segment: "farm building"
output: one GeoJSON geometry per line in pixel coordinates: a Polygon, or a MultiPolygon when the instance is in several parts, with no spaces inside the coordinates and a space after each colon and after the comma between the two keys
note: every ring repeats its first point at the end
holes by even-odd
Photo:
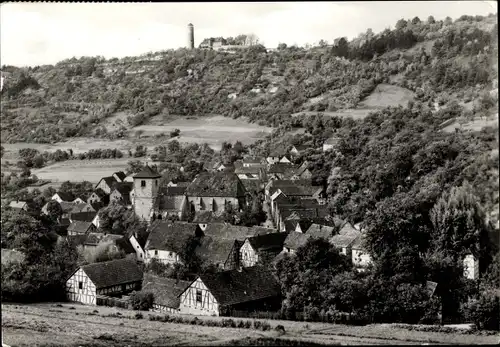
{"type": "Polygon", "coordinates": [[[245,204],[245,188],[236,174],[228,172],[216,172],[214,173],[202,173],[196,177],[194,181],[190,184],[186,190],[186,194],[188,197],[189,208],[193,211],[201,211],[206,210],[214,212],[224,211],[228,203],[236,211],[240,210],[245,204]]]}
{"type": "Polygon", "coordinates": [[[126,294],[135,290],[140,290],[143,274],[135,260],[125,258],[116,260],[91,264],[80,267],[69,278],[66,283],[66,290],[69,300],[90,305],[97,305],[97,295],[115,296],[126,294]]]}
{"type": "Polygon", "coordinates": [[[236,269],[239,265],[239,255],[238,251],[242,243],[241,241],[230,239],[220,239],[208,236],[203,236],[200,241],[200,246],[196,249],[196,253],[202,261],[204,265],[212,265],[220,269],[229,270],[236,269]]]}
{"type": "Polygon", "coordinates": [[[260,264],[265,265],[270,264],[279,253],[283,250],[284,242],[287,237],[288,233],[283,232],[281,233],[271,233],[247,238],[239,250],[240,265],[244,267],[251,267],[260,264]]]}
{"type": "Polygon", "coordinates": [[[115,184],[114,188],[113,188],[109,197],[110,202],[116,202],[121,203],[125,205],[131,205],[131,192],[133,188],[133,183],[127,182],[120,182],[115,184]]]}
{"type": "Polygon", "coordinates": [[[277,163],[270,164],[270,165],[267,171],[267,175],[270,180],[282,180],[291,178],[297,168],[295,165],[288,162],[279,162],[277,163]]]}
{"type": "Polygon", "coordinates": [[[97,187],[91,195],[87,200],[87,203],[91,204],[101,203],[105,205],[109,204],[109,194],[104,191],[103,189],[97,187]]]}
{"type": "Polygon", "coordinates": [[[192,282],[167,278],[163,278],[149,275],[147,279],[144,279],[143,284],[142,292],[148,292],[152,293],[154,297],[153,306],[151,310],[155,312],[175,313],[179,312],[180,295],[192,282]]]}
{"type": "Polygon", "coordinates": [[[246,166],[246,167],[241,164],[239,164],[235,166],[235,174],[237,174],[238,178],[242,180],[257,180],[261,178],[262,176],[262,172],[264,169],[263,167],[255,166],[246,166]]]}
{"type": "Polygon", "coordinates": [[[17,211],[26,211],[26,213],[29,209],[29,203],[26,201],[12,201],[9,203],[9,207],[14,210],[17,211]]]}
{"type": "MultiPolygon", "coordinates": [[[[353,255],[352,248],[358,238],[361,236],[361,232],[352,226],[350,223],[347,223],[340,229],[339,234],[333,236],[330,241],[335,247],[339,249],[341,253],[347,256],[351,259],[353,255]]],[[[359,242],[357,245],[360,246],[359,242]]]]}
{"type": "Polygon", "coordinates": [[[58,202],[58,203],[67,202],[80,203],[84,203],[84,201],[82,199],[73,197],[73,194],[65,192],[56,192],[51,198],[51,200],[54,200],[58,202]]]}
{"type": "Polygon", "coordinates": [[[271,311],[279,308],[281,304],[280,295],[280,286],[274,278],[270,271],[258,266],[234,270],[212,273],[206,273],[201,275],[186,288],[180,295],[180,299],[179,312],[183,314],[209,315],[216,316],[230,314],[232,310],[241,311],[253,311],[260,310],[271,311]]]}
{"type": "Polygon", "coordinates": [[[186,241],[192,236],[202,236],[201,231],[198,225],[193,223],[162,221],[156,221],[151,225],[149,235],[145,247],[145,262],[149,262],[154,259],[166,264],[173,264],[181,261],[179,254],[184,246],[186,241]]]}
{"type": "Polygon", "coordinates": [[[297,156],[303,153],[308,149],[311,147],[308,145],[295,145],[294,147],[293,145],[290,151],[290,154],[297,156]]]}
{"type": "Polygon", "coordinates": [[[92,222],[78,221],[74,221],[68,226],[67,230],[68,236],[81,235],[85,235],[96,231],[96,227],[95,226],[92,222]]]}
{"type": "Polygon", "coordinates": [[[103,177],[97,184],[94,189],[95,190],[99,189],[103,190],[106,194],[110,194],[115,184],[118,183],[117,179],[113,176],[109,176],[107,177],[103,177]]]}
{"type": "Polygon", "coordinates": [[[96,211],[92,206],[91,204],[85,203],[74,203],[70,213],[73,214],[73,213],[90,212],[96,212],[96,211]]]}

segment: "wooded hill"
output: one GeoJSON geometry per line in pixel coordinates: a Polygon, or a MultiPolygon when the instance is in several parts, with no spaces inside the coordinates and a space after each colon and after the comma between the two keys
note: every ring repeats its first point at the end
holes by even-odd
{"type": "Polygon", "coordinates": [[[115,58],[107,60],[101,57],[72,58],[55,64],[25,68],[3,66],[2,73],[6,78],[2,92],[2,116],[1,129],[2,141],[53,142],[76,136],[94,136],[114,138],[123,134],[121,129],[108,131],[103,124],[106,118],[120,111],[130,111],[129,124],[135,126],[147,122],[149,117],[162,113],[182,116],[216,114],[235,118],[243,116],[264,125],[277,126],[290,120],[290,115],[303,111],[325,111],[352,110],[381,83],[404,87],[415,93],[417,100],[433,106],[436,101],[441,106],[452,100],[467,102],[475,100],[496,87],[497,55],[497,31],[496,16],[463,16],[453,22],[450,18],[438,22],[431,17],[424,21],[418,19],[398,21],[394,29],[375,34],[369,30],[350,42],[342,38],[336,40],[333,46],[324,45],[307,49],[281,44],[278,49],[268,52],[260,44],[229,52],[220,52],[197,49],[190,51],[182,49],[147,54],[140,57],[115,58]]]}

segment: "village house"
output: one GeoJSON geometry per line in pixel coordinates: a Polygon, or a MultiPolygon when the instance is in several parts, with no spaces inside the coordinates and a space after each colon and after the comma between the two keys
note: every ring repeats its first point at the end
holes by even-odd
{"type": "Polygon", "coordinates": [[[267,176],[268,180],[282,180],[289,179],[293,176],[295,171],[297,168],[296,166],[290,163],[286,163],[280,162],[278,163],[270,164],[268,169],[267,172],[267,176]]]}
{"type": "Polygon", "coordinates": [[[239,165],[235,165],[235,173],[238,177],[239,179],[244,180],[258,180],[262,178],[264,169],[263,167],[253,166],[246,166],[246,167],[240,164],[239,165]]]}
{"type": "Polygon", "coordinates": [[[94,189],[94,190],[101,189],[107,194],[110,194],[115,184],[118,183],[117,179],[113,176],[109,176],[107,177],[103,177],[97,184],[94,189]]]}
{"type": "Polygon", "coordinates": [[[100,220],[99,216],[97,212],[79,212],[77,213],[71,213],[69,217],[69,221],[72,223],[74,221],[90,222],[96,226],[96,228],[99,228],[100,220]]]}
{"type": "Polygon", "coordinates": [[[308,149],[311,147],[308,145],[304,145],[304,144],[302,145],[294,145],[290,150],[290,154],[296,156],[298,156],[302,154],[308,149]]]}
{"type": "Polygon", "coordinates": [[[247,157],[241,160],[242,167],[265,167],[266,165],[266,161],[264,158],[252,157],[247,157]]]}
{"type": "Polygon", "coordinates": [[[127,176],[123,171],[114,172],[112,176],[116,179],[117,182],[125,182],[125,180],[127,176]]]}
{"type": "Polygon", "coordinates": [[[232,270],[214,273],[206,273],[201,275],[194,281],[181,293],[180,298],[179,312],[182,314],[205,315],[214,316],[229,315],[234,311],[253,311],[257,310],[268,311],[273,311],[279,309],[281,302],[281,298],[280,287],[271,272],[261,267],[255,267],[243,268],[240,270],[232,270]]]}
{"type": "Polygon", "coordinates": [[[213,166],[213,170],[219,172],[233,172],[235,168],[235,166],[234,164],[222,163],[221,161],[217,161],[213,166]]]}
{"type": "Polygon", "coordinates": [[[328,209],[325,205],[319,205],[314,199],[302,199],[299,201],[288,204],[284,203],[278,205],[275,210],[275,224],[280,232],[290,231],[286,229],[290,224],[287,225],[286,221],[295,219],[295,220],[299,221],[303,219],[323,219],[330,215],[328,209]]]}
{"type": "Polygon", "coordinates": [[[146,293],[148,292],[153,294],[154,300],[150,311],[164,313],[179,313],[180,295],[191,283],[190,281],[184,281],[175,279],[158,277],[159,276],[145,275],[143,282],[142,292],[146,293]]]}
{"type": "Polygon", "coordinates": [[[74,221],[68,226],[67,231],[68,236],[83,235],[85,235],[96,231],[96,229],[95,225],[91,222],[78,221],[74,221]]]}
{"type": "Polygon", "coordinates": [[[288,253],[292,254],[296,252],[298,248],[302,246],[306,243],[308,239],[313,238],[322,238],[326,240],[330,239],[334,231],[333,227],[321,227],[314,223],[307,231],[307,233],[297,232],[296,231],[288,233],[283,245],[283,253],[288,253]]]}
{"type": "Polygon", "coordinates": [[[152,223],[147,241],[145,245],[145,262],[148,263],[153,259],[165,264],[173,264],[182,262],[179,255],[185,245],[185,243],[191,236],[201,236],[202,232],[196,223],[174,222],[159,220],[152,223]]]}
{"type": "Polygon", "coordinates": [[[351,246],[352,254],[352,264],[357,268],[363,268],[367,266],[373,262],[370,255],[366,249],[364,245],[364,240],[362,234],[355,239],[351,246]]]}
{"type": "Polygon", "coordinates": [[[295,169],[291,177],[292,180],[311,180],[312,176],[311,172],[308,168],[309,163],[306,161],[300,165],[297,169],[295,169]]]}
{"type": "Polygon", "coordinates": [[[264,189],[265,197],[268,202],[272,201],[271,200],[271,196],[279,189],[285,191],[281,188],[288,187],[317,187],[315,188],[307,188],[315,191],[320,189],[322,187],[316,186],[312,186],[311,180],[305,179],[307,180],[293,180],[287,179],[289,180],[270,180],[266,185],[264,189]]]}
{"type": "Polygon", "coordinates": [[[355,228],[349,223],[345,223],[345,224],[340,230],[338,234],[333,236],[329,241],[339,250],[341,254],[346,255],[351,260],[353,255],[352,249],[353,245],[354,245],[356,240],[361,236],[361,232],[355,228]]]}
{"type": "Polygon", "coordinates": [[[466,255],[463,259],[464,277],[468,279],[475,280],[479,278],[479,263],[478,258],[473,254],[471,253],[466,255]]]}
{"type": "Polygon", "coordinates": [[[335,136],[326,140],[323,145],[323,152],[325,152],[333,150],[337,148],[340,141],[340,137],[335,136]]]}
{"type": "Polygon", "coordinates": [[[90,204],[86,203],[74,203],[70,212],[70,214],[74,213],[89,212],[96,212],[96,210],[90,204]]]}
{"type": "Polygon", "coordinates": [[[135,260],[125,258],[111,261],[95,263],[82,266],[75,271],[66,282],[66,290],[69,301],[79,302],[89,305],[97,305],[99,296],[115,296],[127,294],[135,290],[140,290],[142,282],[143,274],[135,260]]]}
{"type": "Polygon", "coordinates": [[[158,219],[162,219],[171,216],[177,216],[181,219],[183,219],[183,210],[187,204],[187,198],[185,194],[187,187],[186,185],[178,185],[172,186],[173,185],[165,187],[160,188],[159,192],[158,205],[156,214],[158,219]]]}
{"type": "Polygon", "coordinates": [[[238,250],[242,243],[242,242],[235,239],[220,239],[209,236],[203,236],[200,241],[200,246],[196,248],[196,253],[201,260],[203,265],[208,266],[213,266],[219,269],[226,270],[230,270],[238,268],[239,264],[239,255],[238,250]]]}
{"type": "Polygon", "coordinates": [[[133,183],[127,182],[118,182],[120,183],[116,183],[110,194],[109,199],[111,203],[115,202],[116,203],[121,203],[127,206],[131,205],[131,192],[133,188],[133,183]]]}
{"type": "Polygon", "coordinates": [[[275,151],[271,153],[270,154],[266,159],[267,163],[267,164],[272,165],[270,164],[281,163],[291,163],[291,162],[287,157],[285,151],[281,152],[282,151],[275,151]]]}
{"type": "Polygon", "coordinates": [[[23,212],[27,212],[30,210],[29,201],[22,201],[16,200],[18,201],[12,201],[9,203],[9,207],[13,210],[18,212],[25,211],[23,212]]]}
{"type": "Polygon", "coordinates": [[[94,190],[94,191],[87,200],[87,204],[88,203],[92,205],[97,204],[107,205],[109,203],[109,199],[110,195],[100,188],[98,188],[94,190]]]}
{"type": "Polygon", "coordinates": [[[51,198],[51,200],[54,200],[58,202],[59,203],[65,202],[76,203],[74,204],[81,203],[86,203],[82,199],[78,197],[76,199],[71,193],[63,192],[56,192],[51,198]]]}
{"type": "Polygon", "coordinates": [[[224,211],[230,204],[234,211],[239,211],[246,203],[245,198],[245,188],[236,174],[228,172],[219,172],[211,173],[205,172],[198,175],[185,191],[188,198],[188,210],[193,212],[206,210],[214,212],[224,211]]]}
{"type": "Polygon", "coordinates": [[[247,238],[241,247],[239,253],[241,266],[246,267],[251,267],[257,265],[269,265],[274,259],[283,249],[284,242],[288,234],[284,232],[282,233],[271,233],[247,238]]]}

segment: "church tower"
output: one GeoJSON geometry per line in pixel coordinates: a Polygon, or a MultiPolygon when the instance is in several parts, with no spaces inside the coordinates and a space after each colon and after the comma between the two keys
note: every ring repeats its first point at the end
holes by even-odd
{"type": "Polygon", "coordinates": [[[135,214],[140,219],[144,221],[150,222],[157,201],[159,189],[159,181],[161,177],[158,173],[147,165],[141,171],[132,177],[134,185],[133,192],[133,200],[132,202],[135,214]]]}
{"type": "Polygon", "coordinates": [[[192,50],[193,48],[194,50],[194,28],[193,24],[189,23],[188,26],[188,44],[187,48],[192,50]]]}

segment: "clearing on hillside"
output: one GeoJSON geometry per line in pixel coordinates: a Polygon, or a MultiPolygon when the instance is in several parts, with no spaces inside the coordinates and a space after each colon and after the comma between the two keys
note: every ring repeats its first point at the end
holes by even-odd
{"type": "Polygon", "coordinates": [[[385,84],[379,84],[372,93],[368,96],[359,104],[360,108],[383,108],[391,106],[406,106],[408,102],[414,100],[415,94],[411,91],[405,88],[393,85],[385,84]]]}

